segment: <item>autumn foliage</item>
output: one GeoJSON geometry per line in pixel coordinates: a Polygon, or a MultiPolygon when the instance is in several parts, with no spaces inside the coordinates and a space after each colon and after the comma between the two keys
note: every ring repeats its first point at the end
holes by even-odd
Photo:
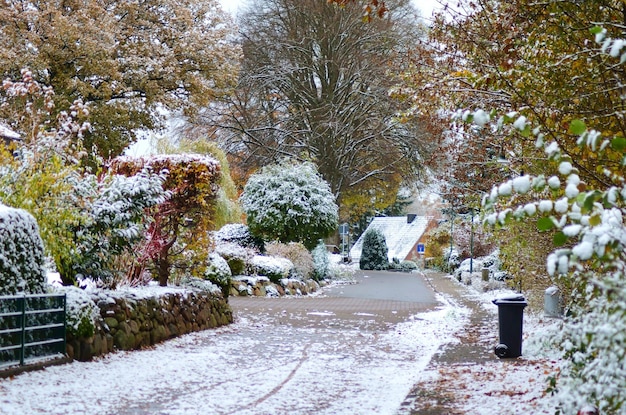
{"type": "Polygon", "coordinates": [[[170,276],[172,266],[189,270],[204,265],[210,242],[207,234],[212,225],[212,212],[214,208],[218,190],[218,182],[221,174],[219,162],[207,156],[184,154],[186,155],[163,155],[137,158],[123,157],[114,159],[109,166],[112,172],[129,176],[135,175],[147,167],[156,172],[168,171],[167,178],[163,184],[164,190],[171,192],[171,197],[147,213],[150,222],[145,243],[134,270],[135,273],[142,273],[151,262],[154,266],[160,285],[165,286],[170,276]]]}

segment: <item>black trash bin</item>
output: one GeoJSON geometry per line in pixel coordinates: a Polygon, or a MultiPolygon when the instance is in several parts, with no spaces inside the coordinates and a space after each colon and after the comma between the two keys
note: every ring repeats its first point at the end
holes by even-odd
{"type": "Polygon", "coordinates": [[[523,316],[523,311],[527,304],[526,300],[521,294],[494,299],[493,303],[498,306],[499,324],[499,343],[495,348],[495,354],[501,358],[513,358],[521,356],[522,352],[522,338],[523,316]]]}

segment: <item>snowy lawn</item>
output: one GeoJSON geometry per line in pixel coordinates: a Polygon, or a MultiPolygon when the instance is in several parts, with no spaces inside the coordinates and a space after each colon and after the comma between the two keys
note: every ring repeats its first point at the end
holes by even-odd
{"type": "Polygon", "coordinates": [[[418,380],[432,356],[442,344],[454,340],[453,333],[460,329],[466,318],[466,310],[454,306],[444,300],[445,305],[437,310],[420,314],[387,330],[371,330],[353,322],[338,321],[323,327],[304,327],[300,324],[278,324],[277,316],[267,313],[258,314],[241,312],[232,326],[187,335],[167,342],[149,350],[116,353],[89,363],[76,362],[20,375],[12,379],[0,380],[0,414],[208,414],[394,414],[412,387],[418,380]]]}

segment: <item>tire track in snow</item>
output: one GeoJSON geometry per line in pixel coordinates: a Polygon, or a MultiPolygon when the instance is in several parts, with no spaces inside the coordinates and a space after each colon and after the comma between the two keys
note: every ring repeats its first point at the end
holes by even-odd
{"type": "Polygon", "coordinates": [[[307,343],[302,352],[302,355],[299,360],[297,365],[294,368],[284,380],[265,395],[257,400],[243,407],[231,412],[230,412],[225,415],[231,415],[241,411],[251,409],[259,405],[282,389],[294,376],[308,358],[308,354],[307,352],[311,345],[311,343],[307,343]]]}

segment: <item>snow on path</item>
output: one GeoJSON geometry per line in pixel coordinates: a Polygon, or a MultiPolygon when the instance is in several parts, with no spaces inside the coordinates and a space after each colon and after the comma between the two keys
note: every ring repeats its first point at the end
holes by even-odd
{"type": "Polygon", "coordinates": [[[354,324],[340,321],[323,328],[293,326],[289,324],[278,324],[278,319],[270,314],[240,313],[235,323],[227,327],[190,334],[143,351],[115,353],[91,362],[78,362],[23,374],[12,379],[0,380],[0,415],[47,414],[113,414],[122,415],[155,414],[167,415],[220,414],[335,414],[394,414],[436,351],[442,344],[454,341],[454,334],[467,320],[467,310],[451,304],[450,300],[439,297],[444,305],[437,310],[419,314],[387,331],[369,330],[354,324]]]}

